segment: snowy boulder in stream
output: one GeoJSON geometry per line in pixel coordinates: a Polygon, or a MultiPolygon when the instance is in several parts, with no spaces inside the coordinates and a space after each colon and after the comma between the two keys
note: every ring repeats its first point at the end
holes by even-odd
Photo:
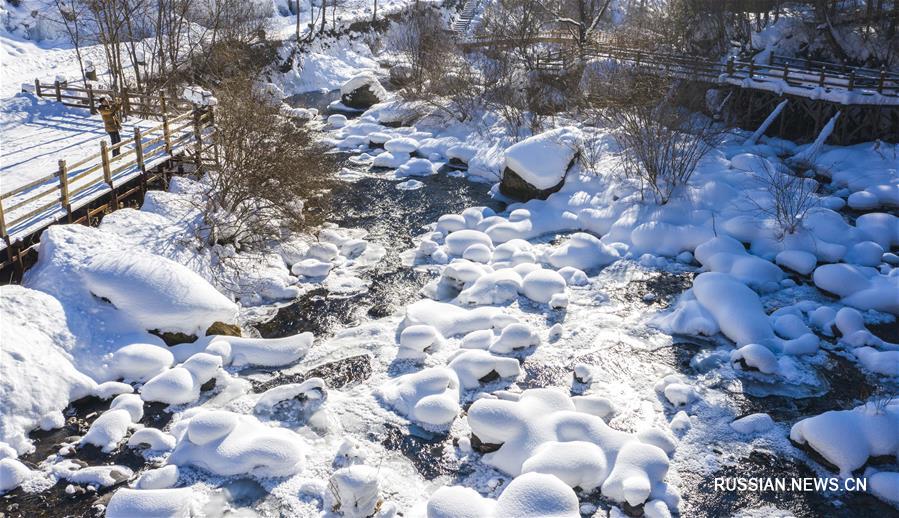
{"type": "Polygon", "coordinates": [[[621,258],[618,250],[607,245],[591,234],[579,232],[571,235],[569,239],[549,255],[548,262],[556,268],[571,267],[581,270],[590,271],[607,265],[621,258]]]}
{"type": "Polygon", "coordinates": [[[533,301],[541,304],[545,304],[550,302],[554,295],[565,293],[566,285],[565,279],[556,271],[544,269],[537,269],[524,276],[522,283],[522,292],[525,296],[533,301]]]}
{"type": "Polygon", "coordinates": [[[505,150],[505,167],[500,185],[500,193],[519,200],[545,199],[551,194],[561,189],[565,176],[574,163],[583,139],[581,131],[573,127],[562,127],[533,136],[511,146],[505,150]]]}
{"type": "Polygon", "coordinates": [[[197,502],[192,488],[161,489],[138,489],[122,488],[116,491],[110,500],[105,513],[106,518],[163,517],[177,517],[192,516],[199,512],[201,506],[197,502]]]}
{"type": "Polygon", "coordinates": [[[0,494],[16,488],[32,476],[31,470],[21,462],[13,458],[0,459],[0,494]]]}
{"type": "Polygon", "coordinates": [[[374,515],[378,507],[379,499],[378,468],[362,465],[354,465],[337,470],[330,478],[329,483],[331,490],[331,495],[335,501],[332,506],[338,513],[346,518],[366,518],[374,515]]]}
{"type": "Polygon", "coordinates": [[[871,402],[857,407],[851,410],[831,411],[802,420],[793,425],[790,432],[790,440],[802,444],[806,444],[831,464],[838,468],[842,477],[849,477],[853,471],[865,465],[870,457],[899,455],[899,399],[882,402],[871,402]]]}
{"type": "Polygon", "coordinates": [[[124,347],[115,352],[110,363],[110,369],[114,376],[129,381],[145,381],[163,372],[172,366],[174,359],[173,355],[166,347],[149,344],[135,343],[124,347]]]}
{"type": "Polygon", "coordinates": [[[473,389],[479,387],[482,382],[487,382],[497,379],[512,379],[517,378],[521,371],[518,359],[496,356],[484,350],[478,349],[462,349],[450,357],[449,368],[454,370],[458,375],[461,385],[466,389],[473,389]]]}
{"type": "Polygon", "coordinates": [[[515,477],[526,471],[549,472],[570,483],[582,483],[595,487],[600,487],[603,495],[616,501],[636,506],[654,498],[665,498],[668,486],[663,482],[668,470],[668,455],[655,444],[644,442],[635,435],[612,429],[598,416],[581,411],[566,393],[558,389],[531,389],[523,392],[517,401],[484,398],[474,402],[468,411],[468,420],[473,436],[482,444],[498,446],[496,450],[483,455],[482,462],[515,477]],[[567,444],[575,440],[595,446],[579,448],[581,454],[576,463],[558,462],[562,457],[573,460],[574,449],[567,444]]]}
{"type": "Polygon", "coordinates": [[[143,329],[179,332],[201,336],[215,322],[237,322],[238,306],[214,288],[211,284],[187,267],[161,256],[133,251],[125,252],[96,254],[82,269],[81,276],[86,287],[92,294],[110,301],[122,314],[128,317],[143,329]]]}
{"type": "Polygon", "coordinates": [[[21,455],[33,449],[27,433],[39,425],[43,416],[65,409],[69,402],[91,394],[96,384],[72,365],[72,352],[77,343],[67,324],[67,315],[59,301],[46,293],[14,285],[0,287],[0,320],[2,324],[2,346],[0,350],[0,399],[3,409],[0,413],[0,441],[7,443],[21,455]]]}
{"type": "Polygon", "coordinates": [[[434,367],[422,371],[404,375],[386,382],[377,389],[377,393],[387,405],[399,413],[427,428],[443,429],[451,424],[460,410],[459,401],[459,378],[452,369],[441,367],[434,367]]]}
{"type": "Polygon", "coordinates": [[[380,83],[374,73],[370,71],[366,71],[353,77],[343,84],[340,89],[341,97],[341,103],[346,106],[355,109],[363,110],[368,108],[387,99],[388,96],[386,91],[380,83]]]}
{"type": "Polygon", "coordinates": [[[217,410],[213,411],[201,411],[191,416],[185,425],[179,421],[178,443],[168,460],[169,464],[194,466],[222,476],[248,475],[262,477],[277,477],[294,475],[303,468],[303,444],[300,436],[284,428],[272,428],[260,423],[255,417],[217,410]]]}
{"type": "Polygon", "coordinates": [[[439,489],[431,496],[427,506],[427,518],[580,518],[579,502],[574,491],[556,476],[540,473],[527,473],[514,479],[503,491],[497,500],[485,498],[472,489],[460,486],[446,486],[439,489]]]}
{"type": "Polygon", "coordinates": [[[842,297],[842,303],[864,310],[872,309],[899,315],[899,270],[892,270],[891,275],[882,275],[875,268],[861,267],[842,263],[821,265],[813,272],[813,281],[818,288],[842,297]]]}

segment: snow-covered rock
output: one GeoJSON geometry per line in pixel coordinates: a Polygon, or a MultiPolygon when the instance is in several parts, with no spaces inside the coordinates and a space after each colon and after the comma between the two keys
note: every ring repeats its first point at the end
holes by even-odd
{"type": "Polygon", "coordinates": [[[555,476],[539,473],[527,473],[513,479],[496,501],[481,496],[474,490],[459,486],[448,486],[438,489],[429,499],[427,507],[427,518],[577,518],[581,516],[577,497],[573,490],[555,476]]]}
{"type": "Polygon", "coordinates": [[[126,253],[96,255],[82,268],[82,279],[86,287],[92,294],[107,299],[120,311],[143,329],[155,329],[201,335],[216,321],[229,323],[237,320],[237,306],[196,273],[182,265],[163,257],[130,251],[126,253]]]}
{"type": "Polygon", "coordinates": [[[106,509],[106,518],[132,518],[137,516],[154,517],[175,517],[190,516],[194,513],[200,511],[193,489],[189,488],[161,489],[139,489],[121,488],[112,496],[106,509]]]}
{"type": "Polygon", "coordinates": [[[386,91],[380,83],[374,73],[370,71],[364,71],[346,81],[340,88],[341,98],[341,103],[344,105],[354,109],[366,109],[377,103],[387,100],[388,96],[386,91]]]}
{"type": "Polygon", "coordinates": [[[774,421],[767,413],[754,413],[737,419],[730,424],[731,428],[738,432],[743,434],[764,433],[774,427],[774,421]]]}
{"type": "Polygon", "coordinates": [[[174,358],[171,352],[162,346],[138,343],[125,346],[114,353],[110,363],[110,370],[113,376],[128,381],[145,381],[170,368],[174,362],[174,358]]]}
{"type": "Polygon", "coordinates": [[[3,323],[3,344],[0,348],[0,400],[4,403],[0,414],[0,441],[7,443],[21,455],[33,449],[27,433],[38,426],[43,415],[63,410],[70,401],[92,394],[96,383],[73,366],[73,352],[77,343],[67,324],[67,316],[60,302],[45,293],[14,285],[0,287],[0,319],[3,323]]]}
{"type": "Polygon", "coordinates": [[[195,466],[221,476],[246,475],[264,477],[290,476],[299,472],[303,465],[303,442],[298,434],[283,428],[272,428],[264,425],[251,416],[216,410],[212,411],[202,411],[190,417],[186,424],[182,424],[177,445],[168,460],[169,464],[195,466]]]}
{"type": "Polygon", "coordinates": [[[135,485],[135,489],[166,489],[174,486],[178,483],[179,471],[178,466],[169,464],[159,468],[148,470],[142,473],[135,485]]]}
{"type": "Polygon", "coordinates": [[[176,439],[171,435],[154,428],[143,428],[134,432],[128,440],[128,446],[132,447],[147,446],[150,450],[163,451],[170,451],[176,446],[176,439]]]}
{"type": "Polygon", "coordinates": [[[398,359],[405,359],[422,360],[428,355],[427,351],[438,348],[442,342],[443,338],[433,326],[420,324],[407,327],[400,333],[400,339],[399,350],[397,356],[398,359]]]}
{"type": "Polygon", "coordinates": [[[0,459],[0,494],[10,491],[20,486],[26,480],[31,478],[32,474],[31,470],[21,462],[13,458],[0,459]]]}
{"type": "Polygon", "coordinates": [[[454,354],[449,361],[448,367],[455,371],[463,388],[472,389],[479,387],[482,379],[494,376],[502,379],[515,378],[521,373],[518,359],[496,356],[484,350],[478,349],[467,350],[463,349],[454,354]]]}
{"type": "Polygon", "coordinates": [[[899,401],[893,400],[880,405],[872,402],[857,407],[851,410],[831,411],[799,421],[791,428],[790,439],[801,444],[806,444],[840,470],[840,475],[845,478],[851,476],[851,472],[863,466],[871,456],[899,456],[899,401]]]}
{"type": "Polygon", "coordinates": [[[411,155],[408,153],[384,151],[375,156],[372,163],[372,167],[378,167],[394,169],[400,167],[411,159],[411,155]]]}
{"type": "Polygon", "coordinates": [[[548,262],[556,268],[571,267],[586,271],[594,270],[612,263],[620,258],[617,250],[603,243],[597,237],[584,233],[575,233],[564,243],[549,255],[548,262]]]}
{"type": "Polygon", "coordinates": [[[426,427],[435,428],[445,428],[451,424],[460,410],[459,402],[460,390],[459,380],[454,370],[442,367],[434,367],[418,372],[404,375],[386,382],[378,388],[377,392],[387,405],[400,414],[426,427]]]}
{"type": "Polygon", "coordinates": [[[563,185],[565,176],[579,151],[583,138],[579,129],[571,127],[564,127],[551,130],[528,138],[507,148],[505,152],[505,167],[499,191],[506,196],[526,200],[534,198],[545,199],[550,194],[559,190],[563,185]]]}
{"type": "Polygon", "coordinates": [[[730,353],[730,358],[731,362],[736,362],[741,360],[749,367],[754,368],[765,374],[774,374],[778,372],[779,368],[778,360],[772,351],[766,347],[758,344],[748,344],[730,353]]]}
{"type": "Polygon", "coordinates": [[[536,332],[529,325],[522,323],[513,323],[504,327],[499,336],[489,348],[490,352],[500,354],[507,354],[526,349],[540,344],[540,339],[536,332]]]}
{"type": "Polygon", "coordinates": [[[815,269],[813,277],[816,287],[842,297],[842,303],[864,310],[871,309],[899,315],[899,282],[899,275],[894,274],[899,270],[893,270],[892,275],[883,275],[873,268],[861,267],[848,264],[825,264],[815,269]]]}
{"type": "Polygon", "coordinates": [[[565,294],[566,284],[565,279],[556,271],[544,269],[539,269],[531,272],[524,276],[522,283],[522,293],[527,297],[535,302],[542,304],[548,304],[555,294],[565,294]]]}
{"type": "Polygon", "coordinates": [[[329,485],[335,502],[333,508],[341,515],[347,518],[367,518],[374,514],[378,504],[379,496],[378,469],[363,465],[355,465],[337,470],[329,479],[329,485]]]}

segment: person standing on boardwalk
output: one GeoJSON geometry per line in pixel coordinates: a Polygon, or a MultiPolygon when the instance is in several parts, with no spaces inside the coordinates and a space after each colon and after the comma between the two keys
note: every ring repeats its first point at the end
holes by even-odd
{"type": "MultiPolygon", "coordinates": [[[[104,124],[105,131],[109,134],[110,139],[113,146],[121,142],[120,131],[122,128],[119,112],[121,105],[121,101],[115,101],[111,103],[107,96],[100,99],[98,111],[101,114],[104,124]]],[[[119,156],[119,148],[112,149],[112,157],[119,156]]]]}

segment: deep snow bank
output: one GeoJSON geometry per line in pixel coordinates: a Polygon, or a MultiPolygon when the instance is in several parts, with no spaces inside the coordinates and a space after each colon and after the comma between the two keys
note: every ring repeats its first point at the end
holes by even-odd
{"type": "Polygon", "coordinates": [[[37,427],[45,416],[57,415],[62,420],[61,412],[71,401],[91,394],[95,386],[95,382],[77,370],[72,363],[72,352],[76,347],[76,339],[67,326],[65,311],[59,301],[42,292],[14,285],[0,287],[0,319],[3,323],[3,345],[0,349],[0,401],[4,402],[0,416],[0,441],[8,443],[20,454],[28,452],[32,447],[27,435],[29,431],[37,427]]]}

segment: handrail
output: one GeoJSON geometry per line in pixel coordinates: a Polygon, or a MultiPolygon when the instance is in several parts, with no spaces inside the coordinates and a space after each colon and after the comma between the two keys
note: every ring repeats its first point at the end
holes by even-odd
{"type": "MultiPolygon", "coordinates": [[[[607,43],[609,37],[597,36],[580,49],[583,57],[607,57],[635,62],[642,67],[665,67],[668,73],[688,73],[719,81],[721,76],[740,79],[780,80],[791,86],[811,87],[818,86],[850,92],[875,90],[879,94],[886,97],[899,97],[899,75],[887,71],[810,61],[816,67],[796,66],[791,58],[774,57],[771,64],[733,58],[723,62],[676,52],[639,49],[607,43]],[[671,70],[672,66],[682,70],[671,70]]],[[[577,40],[570,32],[548,31],[529,37],[524,37],[520,40],[535,43],[573,43],[577,40]]],[[[541,69],[558,71],[566,68],[572,52],[566,53],[560,50],[540,58],[541,69]]],[[[517,40],[487,35],[477,35],[462,42],[466,46],[478,46],[514,44],[517,40]]]]}
{"type": "MultiPolygon", "coordinates": [[[[190,142],[194,143],[195,150],[190,154],[200,157],[204,148],[204,141],[212,137],[206,130],[214,127],[212,113],[198,113],[195,109],[170,118],[163,113],[163,122],[149,129],[135,131],[135,138],[127,138],[114,145],[107,145],[106,140],[100,140],[100,152],[89,155],[67,165],[65,160],[60,160],[59,171],[34,180],[0,196],[0,238],[10,240],[9,231],[51,209],[61,210],[70,213],[72,202],[90,201],[106,191],[99,191],[94,197],[82,199],[78,196],[100,184],[106,183],[113,190],[121,173],[134,169],[136,174],[146,174],[145,162],[154,162],[166,156],[174,156],[190,149],[190,142]],[[110,156],[113,149],[121,152],[115,157],[110,156]],[[20,209],[27,209],[28,213],[22,214],[20,209]],[[159,142],[165,142],[166,146],[159,146],[159,142]],[[53,201],[43,202],[51,196],[53,201]]],[[[36,229],[41,230],[59,219],[47,216],[47,222],[36,229]]]]}

